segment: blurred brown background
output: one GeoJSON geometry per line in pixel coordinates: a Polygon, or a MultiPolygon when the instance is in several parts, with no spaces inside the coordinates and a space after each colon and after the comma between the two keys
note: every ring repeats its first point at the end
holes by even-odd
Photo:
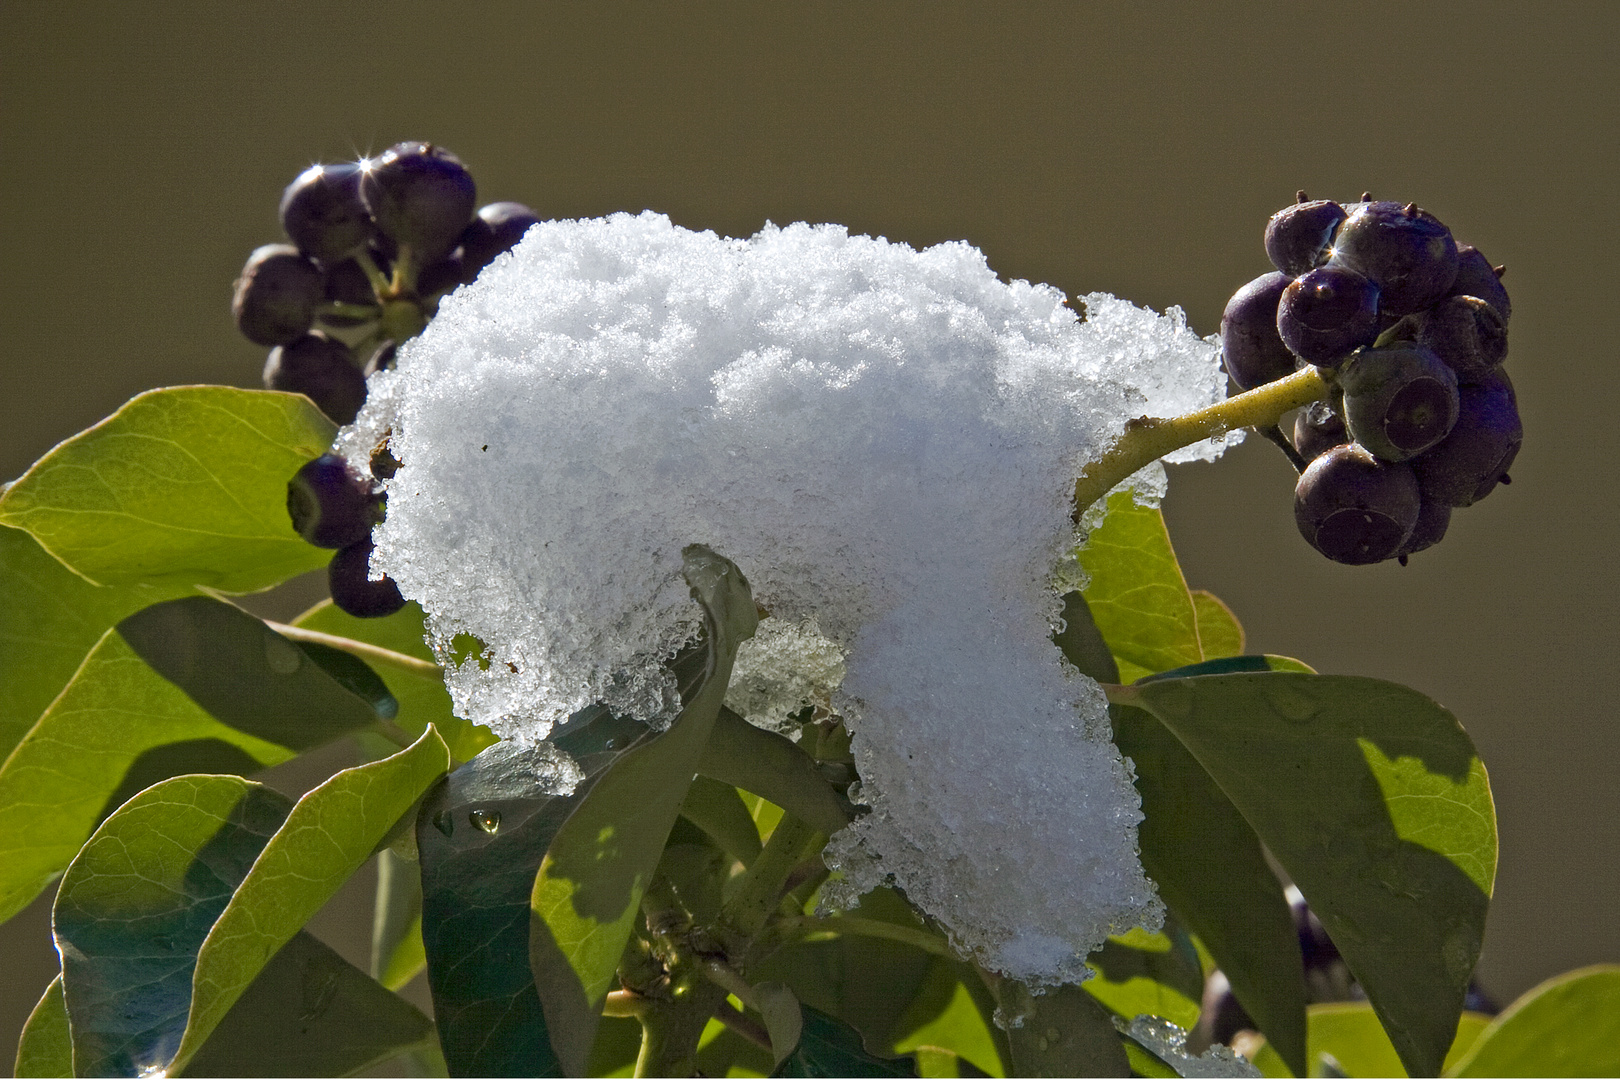
{"type": "MultiPolygon", "coordinates": [[[[1616,344],[1611,326],[1620,236],[1620,5],[1488,2],[1465,5],[1251,3],[520,3],[35,4],[10,0],[0,55],[0,478],[15,476],[44,451],[147,387],[191,381],[255,385],[264,354],[235,335],[228,312],[229,286],[250,248],[275,239],[279,191],[304,166],[419,138],[447,144],[472,167],[483,200],[518,199],[558,218],[655,207],[686,226],[746,237],[767,221],[832,221],[920,246],[963,237],[981,246],[1002,276],[1052,282],[1072,294],[1101,288],[1153,307],[1181,304],[1200,333],[1214,332],[1229,293],[1268,268],[1259,240],[1266,218],[1304,188],[1314,197],[1416,199],[1510,271],[1515,316],[1510,361],[1529,435],[1509,488],[1456,517],[1445,543],[1402,567],[1336,567],[1306,548],[1291,522],[1291,469],[1258,439],[1216,464],[1176,469],[1166,510],[1191,583],[1223,595],[1247,624],[1251,649],[1294,654],[1325,671],[1373,675],[1417,686],[1459,714],[1491,770],[1501,828],[1501,865],[1481,978],[1504,1001],[1558,970],[1620,956],[1620,741],[1611,697],[1616,655],[1616,344]]],[[[44,901],[0,931],[0,1046],[7,1047],[55,968],[44,901]]],[[[358,959],[367,916],[328,909],[317,927],[358,959]]]]}

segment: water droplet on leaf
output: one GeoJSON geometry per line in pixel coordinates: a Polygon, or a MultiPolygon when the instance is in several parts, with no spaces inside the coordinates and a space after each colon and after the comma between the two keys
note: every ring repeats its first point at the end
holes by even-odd
{"type": "Polygon", "coordinates": [[[1273,686],[1266,689],[1266,696],[1275,710],[1286,719],[1296,722],[1307,722],[1320,710],[1320,704],[1309,696],[1289,686],[1273,686]]]}
{"type": "Polygon", "coordinates": [[[297,646],[277,634],[271,633],[265,637],[264,650],[267,664],[274,673],[288,675],[295,673],[302,665],[303,653],[297,646]]]}
{"type": "Polygon", "coordinates": [[[501,817],[498,811],[486,810],[472,810],[469,815],[469,819],[473,825],[488,834],[494,835],[499,828],[501,817]]]}

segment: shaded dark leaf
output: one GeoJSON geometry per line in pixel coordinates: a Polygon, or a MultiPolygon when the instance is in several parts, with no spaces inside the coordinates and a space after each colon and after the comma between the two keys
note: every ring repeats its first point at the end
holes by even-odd
{"type": "Polygon", "coordinates": [[[798,1046],[786,1056],[771,1075],[777,1077],[913,1077],[917,1075],[915,1059],[909,1055],[892,1059],[879,1058],[867,1052],[859,1032],[841,1020],[808,1006],[802,1006],[803,1025],[798,1046]]]}

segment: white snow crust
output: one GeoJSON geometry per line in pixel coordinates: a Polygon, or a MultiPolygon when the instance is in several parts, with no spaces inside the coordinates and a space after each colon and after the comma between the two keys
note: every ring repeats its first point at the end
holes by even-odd
{"type": "MultiPolygon", "coordinates": [[[[959,241],[921,250],[829,226],[768,227],[747,241],[688,231],[652,213],[535,225],[520,245],[446,300],[424,334],[400,350],[397,370],[374,375],[366,408],[338,448],[362,462],[385,431],[400,462],[372,564],[427,610],[431,643],[448,666],[455,636],[474,634],[489,650],[448,672],[456,711],[521,744],[543,740],[554,723],[593,701],[664,724],[679,708],[663,663],[701,622],[680,571],[682,547],[701,542],[738,563],[770,616],[741,654],[729,702],[756,722],[778,728],[806,704],[846,718],[869,812],[830,842],[833,904],[890,881],[944,925],[958,946],[995,970],[1040,985],[1084,978],[1083,958],[1109,934],[1159,922],[1160,907],[1135,853],[1139,805],[1128,764],[1111,744],[1102,691],[1066,664],[1050,638],[1060,611],[1053,570],[1076,543],[1069,505],[1075,475],[1138,415],[1176,415],[1222,398],[1217,348],[1189,331],[1178,308],[1162,316],[1101,293],[1085,296],[1083,322],[1054,287],[998,280],[978,250],[959,241]]],[[[1171,460],[1216,457],[1219,443],[1186,448],[1171,460]]]]}

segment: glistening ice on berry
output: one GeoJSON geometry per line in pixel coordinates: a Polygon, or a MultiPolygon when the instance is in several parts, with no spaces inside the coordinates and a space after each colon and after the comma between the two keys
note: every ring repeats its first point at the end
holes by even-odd
{"type": "Polygon", "coordinates": [[[361,196],[381,232],[410,250],[419,269],[449,254],[472,217],[476,203],[476,190],[473,178],[457,157],[441,147],[421,142],[403,142],[391,148],[379,158],[362,164],[361,196]]]}
{"type": "Polygon", "coordinates": [[[315,165],[301,174],[285,189],[279,209],[280,221],[285,232],[303,254],[325,265],[340,261],[360,249],[374,233],[375,227],[360,197],[361,168],[357,162],[332,165],[315,165]]]}
{"type": "Polygon", "coordinates": [[[1401,316],[1421,310],[1447,294],[1456,276],[1458,263],[1457,248],[1448,228],[1430,214],[1412,204],[1379,201],[1358,204],[1339,228],[1332,248],[1332,262],[1359,272],[1378,286],[1382,311],[1401,316]]]}
{"type": "Polygon", "coordinates": [[[1258,277],[1238,290],[1226,305],[1221,322],[1222,362],[1229,376],[1240,389],[1247,390],[1292,374],[1296,369],[1296,358],[1278,334],[1277,315],[1280,300],[1291,279],[1285,273],[1275,272],[1258,277]]]}
{"type": "Polygon", "coordinates": [[[1358,347],[1371,344],[1378,334],[1379,289],[1365,277],[1344,267],[1329,265],[1312,271],[1292,282],[1284,291],[1277,315],[1277,328],[1281,338],[1291,351],[1307,362],[1321,366],[1335,366],[1358,347]]]}
{"type": "Polygon", "coordinates": [[[1348,443],[1350,439],[1343,417],[1326,401],[1318,401],[1303,409],[1297,414],[1294,426],[1293,443],[1298,453],[1308,462],[1337,446],[1348,443]]]}
{"type": "Polygon", "coordinates": [[[1302,200],[1273,215],[1265,229],[1264,244],[1268,256],[1278,269],[1292,277],[1300,276],[1326,262],[1330,245],[1339,226],[1347,216],[1341,205],[1329,200],[1302,200]]]}
{"type": "Polygon", "coordinates": [[[324,293],[324,280],[320,269],[289,244],[272,244],[259,247],[252,253],[235,285],[232,303],[232,313],[239,331],[255,344],[270,346],[290,343],[310,329],[324,293]]]}

